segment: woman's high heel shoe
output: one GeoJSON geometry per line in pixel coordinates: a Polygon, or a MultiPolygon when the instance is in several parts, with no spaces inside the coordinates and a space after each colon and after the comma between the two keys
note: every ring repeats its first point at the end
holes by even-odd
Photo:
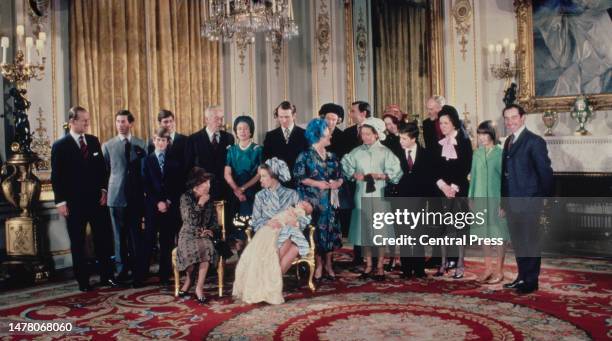
{"type": "Polygon", "coordinates": [[[196,297],[197,302],[200,304],[205,304],[206,302],[207,301],[205,296],[201,296],[203,297],[196,297]]]}
{"type": "Polygon", "coordinates": [[[437,272],[432,276],[435,277],[440,277],[445,276],[443,275],[449,271],[448,267],[440,267],[437,272]]]}
{"type": "Polygon", "coordinates": [[[188,291],[184,291],[180,290],[178,292],[178,297],[184,298],[189,297],[191,296],[189,292],[188,291]]]}
{"type": "Polygon", "coordinates": [[[454,279],[460,279],[464,277],[464,273],[463,270],[459,270],[458,272],[457,269],[452,277],[454,279]]]}
{"type": "Polygon", "coordinates": [[[365,280],[369,278],[370,278],[372,272],[371,270],[368,272],[364,272],[366,271],[361,272],[360,276],[357,278],[361,280],[365,280]]]}

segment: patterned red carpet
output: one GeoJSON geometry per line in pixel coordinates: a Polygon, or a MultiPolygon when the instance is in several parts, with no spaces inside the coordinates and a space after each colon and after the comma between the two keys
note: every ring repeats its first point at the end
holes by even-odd
{"type": "MultiPolygon", "coordinates": [[[[612,263],[599,260],[571,259],[547,259],[539,282],[540,290],[535,294],[520,296],[497,285],[481,286],[474,281],[482,265],[474,260],[468,262],[468,275],[460,281],[450,278],[404,281],[395,274],[389,275],[386,282],[359,281],[356,274],[343,270],[336,282],[323,282],[314,296],[291,279],[287,280],[286,303],[278,306],[238,304],[228,297],[212,298],[217,288],[211,285],[207,290],[211,299],[208,305],[200,306],[192,299],[175,299],[170,292],[154,286],[141,289],[106,289],[84,294],[75,292],[76,285],[69,283],[0,295],[1,340],[29,339],[44,340],[74,339],[79,340],[138,340],[150,338],[174,340],[224,340],[229,339],[252,340],[397,340],[415,339],[432,340],[450,339],[489,340],[559,340],[612,339],[612,263]],[[9,321],[54,321],[71,322],[73,326],[71,333],[10,333],[5,327],[9,321]]],[[[506,267],[506,276],[513,276],[514,265],[506,267]]],[[[347,263],[340,260],[339,267],[347,263]]]]}

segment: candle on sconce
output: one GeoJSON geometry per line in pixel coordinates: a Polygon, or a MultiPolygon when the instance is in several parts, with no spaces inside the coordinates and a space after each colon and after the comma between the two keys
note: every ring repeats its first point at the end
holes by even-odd
{"type": "Polygon", "coordinates": [[[504,38],[503,41],[503,45],[504,47],[508,47],[510,43],[509,39],[508,38],[504,38]]]}
{"type": "Polygon", "coordinates": [[[293,11],[292,0],[288,0],[289,17],[292,21],[294,17],[293,16],[293,11]]]}
{"type": "Polygon", "coordinates": [[[36,48],[38,52],[39,56],[43,57],[42,56],[44,47],[44,41],[40,39],[37,39],[36,42],[36,48]]]}
{"type": "Polygon", "coordinates": [[[276,11],[276,1],[274,0],[272,0],[272,13],[275,13],[276,11]]]}
{"type": "Polygon", "coordinates": [[[226,11],[227,15],[230,15],[230,0],[227,0],[226,3],[226,11]]]}
{"type": "Polygon", "coordinates": [[[46,40],[46,33],[44,32],[39,32],[38,39],[42,41],[44,43],[46,40]]]}
{"type": "Polygon", "coordinates": [[[9,38],[7,37],[2,37],[0,40],[0,45],[2,48],[2,64],[6,64],[7,48],[8,50],[9,44],[9,38]]]}
{"type": "Polygon", "coordinates": [[[489,44],[488,47],[488,53],[492,55],[493,53],[494,55],[495,50],[495,46],[493,44],[489,44]]]}
{"type": "Polygon", "coordinates": [[[516,48],[516,44],[513,42],[514,43],[510,43],[509,47],[511,52],[515,52],[516,48]]]}
{"type": "Polygon", "coordinates": [[[26,37],[25,41],[26,51],[26,64],[30,64],[31,60],[31,48],[33,45],[33,38],[31,37],[26,37]]]}
{"type": "Polygon", "coordinates": [[[18,25],[16,28],[16,34],[18,38],[20,38],[24,35],[25,31],[25,29],[23,25],[18,25]]]}

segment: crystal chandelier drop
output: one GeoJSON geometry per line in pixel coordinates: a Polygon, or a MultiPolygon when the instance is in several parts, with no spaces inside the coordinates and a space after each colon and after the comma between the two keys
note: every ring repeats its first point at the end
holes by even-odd
{"type": "Polygon", "coordinates": [[[202,36],[212,41],[235,42],[242,45],[254,43],[256,33],[265,32],[266,41],[289,39],[298,35],[299,31],[294,19],[291,0],[204,0],[206,17],[202,29],[202,36]]]}

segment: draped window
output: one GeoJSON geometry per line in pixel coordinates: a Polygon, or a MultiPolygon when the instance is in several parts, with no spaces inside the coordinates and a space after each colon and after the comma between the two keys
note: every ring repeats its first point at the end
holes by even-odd
{"type": "Polygon", "coordinates": [[[374,108],[376,113],[382,114],[386,106],[392,104],[398,104],[402,110],[410,114],[424,112],[426,98],[432,95],[431,82],[431,25],[430,0],[384,0],[386,1],[372,1],[373,31],[374,68],[375,86],[374,90],[375,98],[374,108]]]}
{"type": "Polygon", "coordinates": [[[133,134],[143,137],[148,136],[157,125],[156,117],[159,110],[165,108],[175,113],[177,121],[177,130],[183,133],[190,133],[203,127],[203,113],[206,106],[219,104],[221,99],[220,88],[220,44],[208,42],[200,36],[203,17],[202,1],[179,0],[72,0],[70,11],[70,44],[72,103],[87,108],[92,115],[91,131],[103,141],[115,135],[114,114],[121,109],[129,109],[136,117],[133,134]]]}

